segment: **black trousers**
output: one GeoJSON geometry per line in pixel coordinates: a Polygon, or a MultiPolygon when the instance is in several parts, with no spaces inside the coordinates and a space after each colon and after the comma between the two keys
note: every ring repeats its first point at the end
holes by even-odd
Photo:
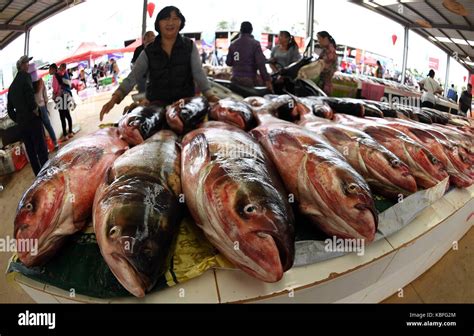
{"type": "Polygon", "coordinates": [[[24,143],[29,160],[34,173],[37,176],[43,166],[48,160],[48,153],[46,141],[45,141],[43,125],[40,118],[38,118],[27,126],[21,127],[20,130],[21,136],[24,143]]]}
{"type": "Polygon", "coordinates": [[[60,109],[59,111],[62,129],[63,131],[63,136],[65,136],[68,134],[72,134],[72,119],[70,113],[68,109],[64,110],[62,110],[60,109]],[[69,132],[66,131],[66,120],[67,120],[69,128],[69,132]]]}

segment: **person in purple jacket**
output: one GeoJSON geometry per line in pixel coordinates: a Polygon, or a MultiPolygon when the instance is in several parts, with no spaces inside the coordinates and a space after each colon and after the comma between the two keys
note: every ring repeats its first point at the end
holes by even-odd
{"type": "Polygon", "coordinates": [[[231,81],[236,84],[248,87],[253,87],[258,85],[257,70],[259,70],[261,77],[267,88],[273,92],[271,79],[266,69],[266,60],[259,42],[255,40],[251,34],[253,30],[252,24],[246,21],[241,23],[240,33],[240,37],[232,43],[229,48],[229,52],[226,60],[226,64],[232,67],[232,76],[231,81]]]}

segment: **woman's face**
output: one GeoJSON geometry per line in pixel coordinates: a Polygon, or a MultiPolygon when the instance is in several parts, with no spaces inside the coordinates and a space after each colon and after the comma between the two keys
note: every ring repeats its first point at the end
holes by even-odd
{"type": "Polygon", "coordinates": [[[168,18],[165,18],[159,21],[159,25],[161,34],[166,37],[174,37],[178,35],[180,29],[181,23],[181,19],[177,16],[175,12],[173,11],[168,18]]]}
{"type": "Polygon", "coordinates": [[[319,43],[321,47],[327,47],[329,43],[329,41],[327,37],[326,38],[322,37],[319,35],[317,35],[318,40],[318,44],[319,43]]]}
{"type": "Polygon", "coordinates": [[[285,34],[279,34],[279,38],[280,44],[282,44],[287,45],[289,41],[288,35],[287,37],[285,34]]]}

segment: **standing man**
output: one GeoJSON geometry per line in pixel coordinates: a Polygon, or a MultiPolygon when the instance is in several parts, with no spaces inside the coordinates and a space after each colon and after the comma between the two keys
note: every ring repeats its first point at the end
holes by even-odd
{"type": "Polygon", "coordinates": [[[226,63],[228,66],[232,66],[232,76],[231,81],[236,84],[248,87],[254,87],[258,85],[257,70],[259,70],[261,78],[269,90],[273,92],[272,81],[266,69],[266,60],[259,42],[257,42],[252,35],[253,29],[251,22],[246,21],[241,23],[240,33],[240,37],[230,45],[226,63]]]}
{"type": "Polygon", "coordinates": [[[430,108],[434,108],[436,104],[436,94],[444,92],[443,90],[438,82],[434,79],[435,75],[435,71],[431,69],[427,77],[421,81],[419,83],[420,88],[423,93],[421,99],[422,105],[420,106],[430,108]]]}
{"type": "MultiPolygon", "coordinates": [[[[141,53],[147,46],[154,42],[155,38],[156,37],[154,32],[152,31],[147,31],[143,37],[143,44],[135,49],[135,51],[133,57],[131,61],[132,67],[132,69],[141,53]]],[[[146,91],[146,85],[148,77],[148,73],[143,76],[136,78],[136,83],[138,92],[141,93],[145,93],[146,91]]]]}
{"type": "Polygon", "coordinates": [[[131,61],[132,69],[141,52],[150,44],[154,41],[155,37],[156,37],[154,32],[152,31],[147,31],[144,35],[142,39],[142,45],[138,46],[135,50],[131,61]]]}
{"type": "Polygon", "coordinates": [[[472,117],[472,85],[469,83],[467,86],[467,90],[463,91],[459,100],[459,110],[461,115],[466,116],[468,115],[467,112],[469,111],[469,116],[472,117]]]}
{"type": "Polygon", "coordinates": [[[454,84],[452,84],[450,89],[448,90],[447,94],[447,98],[452,100],[456,102],[458,101],[458,95],[455,89],[454,84]]]}
{"type": "Polygon", "coordinates": [[[7,111],[10,118],[18,124],[22,140],[25,146],[30,163],[35,175],[38,175],[41,169],[48,159],[48,154],[47,147],[44,135],[43,126],[40,116],[38,105],[36,103],[31,77],[28,73],[29,62],[32,58],[25,55],[17,61],[16,65],[18,72],[9,89],[8,98],[7,111]]]}

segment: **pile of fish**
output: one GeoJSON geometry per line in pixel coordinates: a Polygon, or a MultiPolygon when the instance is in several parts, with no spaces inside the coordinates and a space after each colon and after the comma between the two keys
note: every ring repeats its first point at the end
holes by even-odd
{"type": "Polygon", "coordinates": [[[308,225],[327,235],[370,242],[374,239],[378,223],[373,194],[396,200],[437,184],[448,178],[452,185],[463,189],[474,183],[474,125],[472,120],[429,109],[420,109],[363,100],[322,97],[269,96],[249,97],[242,101],[227,98],[211,105],[203,96],[183,99],[167,107],[133,107],[118,123],[118,128],[109,128],[72,142],[61,150],[44,168],[20,201],[15,222],[15,238],[39,239],[39,253],[19,252],[19,258],[27,266],[43,265],[57,252],[68,236],[82,229],[87,221],[92,219],[100,251],[118,281],[133,295],[141,297],[150,291],[168,267],[179,225],[186,208],[212,244],[237,267],[254,277],[267,282],[277,282],[294,263],[295,215],[307,218],[300,225],[308,225]]]}

